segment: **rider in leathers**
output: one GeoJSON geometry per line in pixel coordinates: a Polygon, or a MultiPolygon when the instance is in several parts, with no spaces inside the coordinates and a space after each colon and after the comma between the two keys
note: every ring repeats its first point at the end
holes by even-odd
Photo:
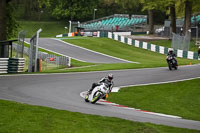
{"type": "Polygon", "coordinates": [[[99,82],[100,83],[93,83],[91,88],[92,89],[88,90],[88,94],[91,94],[92,91],[95,87],[100,85],[101,82],[102,84],[102,82],[108,85],[109,87],[109,93],[110,93],[112,89],[114,84],[112,80],[113,79],[113,75],[111,74],[110,74],[106,77],[102,78],[99,82]]]}
{"type": "MultiPolygon", "coordinates": [[[[170,56],[172,56],[172,58],[175,58],[176,62],[177,62],[176,58],[176,54],[174,52],[172,48],[170,49],[169,50],[169,51],[167,55],[167,57],[170,56]]],[[[167,60],[166,58],[167,62],[169,62],[168,58],[167,60]]],[[[178,65],[179,64],[177,64],[177,65],[178,65]]]]}

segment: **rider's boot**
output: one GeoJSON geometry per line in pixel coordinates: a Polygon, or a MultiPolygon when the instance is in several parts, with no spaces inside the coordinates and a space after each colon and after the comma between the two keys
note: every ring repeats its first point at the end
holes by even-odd
{"type": "Polygon", "coordinates": [[[88,90],[88,94],[89,96],[92,92],[92,91],[96,86],[96,84],[93,84],[91,88],[91,89],[88,90]]]}
{"type": "Polygon", "coordinates": [[[106,100],[106,96],[105,95],[102,99],[106,100]]]}

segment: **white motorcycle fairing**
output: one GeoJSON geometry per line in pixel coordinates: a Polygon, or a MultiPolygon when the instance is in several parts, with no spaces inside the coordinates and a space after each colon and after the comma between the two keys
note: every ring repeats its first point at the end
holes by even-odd
{"type": "Polygon", "coordinates": [[[104,97],[105,97],[109,90],[108,86],[104,83],[100,83],[102,84],[100,86],[96,86],[93,90],[91,94],[86,96],[85,99],[86,102],[90,102],[94,104],[95,103],[100,99],[104,97]]]}

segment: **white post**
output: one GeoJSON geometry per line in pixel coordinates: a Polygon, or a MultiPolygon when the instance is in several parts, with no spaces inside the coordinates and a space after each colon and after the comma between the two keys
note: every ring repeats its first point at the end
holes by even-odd
{"type": "Polygon", "coordinates": [[[38,47],[39,33],[43,30],[41,28],[37,31],[36,40],[36,48],[35,61],[35,67],[34,72],[38,71],[37,70],[37,65],[38,51],[38,47]]]}
{"type": "Polygon", "coordinates": [[[97,31],[97,37],[100,37],[100,31],[97,31]]]}
{"type": "Polygon", "coordinates": [[[95,20],[95,11],[97,11],[97,9],[94,9],[94,13],[93,20],[95,20]]]}
{"type": "Polygon", "coordinates": [[[78,27],[80,27],[80,22],[78,20],[78,27]]]}
{"type": "Polygon", "coordinates": [[[71,65],[71,57],[68,57],[68,67],[72,66],[71,65]]]}
{"type": "Polygon", "coordinates": [[[69,33],[71,33],[71,21],[69,21],[69,33]]]}
{"type": "Polygon", "coordinates": [[[196,26],[196,44],[198,40],[198,26],[196,26]]]}
{"type": "Polygon", "coordinates": [[[59,58],[60,57],[56,56],[56,60],[57,68],[59,67],[59,58]]]}
{"type": "Polygon", "coordinates": [[[67,28],[65,25],[64,29],[65,27],[65,35],[67,32],[68,26],[67,28]]]}

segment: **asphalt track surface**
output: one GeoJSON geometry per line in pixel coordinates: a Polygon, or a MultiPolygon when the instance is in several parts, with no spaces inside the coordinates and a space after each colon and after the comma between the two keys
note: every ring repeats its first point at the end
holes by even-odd
{"type": "Polygon", "coordinates": [[[29,104],[46,106],[54,108],[90,114],[95,114],[105,116],[117,117],[134,121],[145,122],[149,122],[153,123],[184,128],[187,128],[200,130],[200,122],[198,121],[180,119],[158,116],[132,110],[125,109],[103,104],[94,104],[86,103],[82,97],[80,97],[80,93],[87,90],[91,85],[92,83],[97,81],[108,73],[112,72],[115,76],[114,82],[116,86],[121,86],[141,84],[171,81],[192,78],[198,77],[200,74],[199,70],[200,66],[196,64],[196,66],[185,67],[181,67],[176,71],[170,71],[166,68],[145,69],[116,71],[102,72],[75,73],[61,74],[34,75],[22,75],[4,76],[0,76],[0,98],[3,99],[12,100],[20,102],[29,104]]]}
{"type": "MultiPolygon", "coordinates": [[[[41,47],[52,51],[57,52],[64,55],[71,57],[80,61],[88,62],[93,63],[136,63],[134,62],[133,62],[121,59],[114,57],[108,56],[100,53],[94,52],[84,48],[79,47],[75,45],[65,42],[61,40],[46,38],[40,38],[39,41],[39,47],[41,47]]],[[[30,39],[26,39],[27,42],[30,42],[30,39]]]]}
{"type": "Polygon", "coordinates": [[[200,65],[195,65],[191,66],[185,66],[179,67],[178,71],[169,71],[167,67],[161,68],[144,69],[126,70],[110,71],[90,72],[59,74],[23,75],[0,75],[0,98],[2,99],[9,100],[36,105],[46,106],[49,107],[83,113],[122,118],[133,121],[146,122],[183,128],[186,128],[200,130],[200,121],[187,120],[161,116],[149,114],[144,112],[140,112],[135,110],[131,110],[100,103],[94,105],[89,103],[86,103],[82,97],[80,97],[80,93],[85,91],[90,88],[92,83],[97,81],[109,73],[113,73],[115,78],[114,77],[114,82],[116,87],[133,85],[175,81],[176,80],[180,80],[200,77],[200,65]]]}

